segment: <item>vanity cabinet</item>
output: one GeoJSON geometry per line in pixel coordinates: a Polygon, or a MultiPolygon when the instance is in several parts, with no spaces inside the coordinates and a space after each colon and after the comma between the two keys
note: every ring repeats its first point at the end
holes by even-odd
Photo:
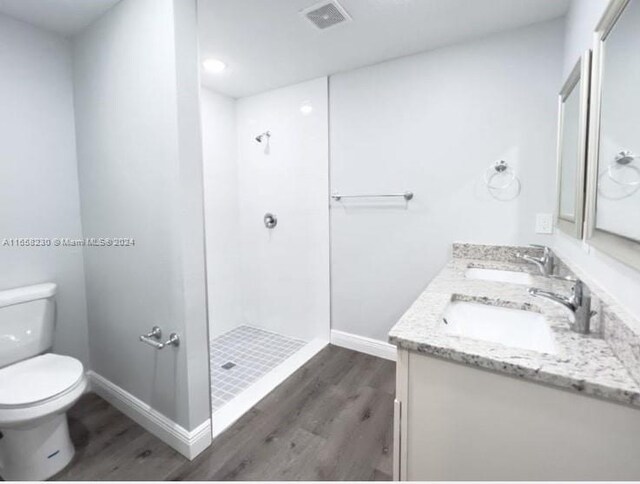
{"type": "Polygon", "coordinates": [[[399,347],[398,352],[394,432],[394,480],[640,480],[640,409],[529,381],[399,347]]]}

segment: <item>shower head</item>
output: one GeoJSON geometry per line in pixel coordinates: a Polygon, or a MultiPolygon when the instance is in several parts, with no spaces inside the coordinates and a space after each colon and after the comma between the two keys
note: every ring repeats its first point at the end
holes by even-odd
{"type": "Polygon", "coordinates": [[[269,139],[271,135],[270,131],[267,131],[255,137],[255,139],[258,143],[262,143],[263,142],[265,138],[269,139]]]}

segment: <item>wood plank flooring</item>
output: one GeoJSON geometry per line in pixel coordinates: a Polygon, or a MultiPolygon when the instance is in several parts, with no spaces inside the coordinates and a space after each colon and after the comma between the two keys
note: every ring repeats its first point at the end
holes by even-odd
{"type": "Polygon", "coordinates": [[[93,393],[85,396],[69,411],[70,431],[77,450],[74,462],[55,478],[61,480],[392,480],[392,444],[393,404],[395,385],[395,366],[393,362],[329,345],[217,438],[212,446],[191,462],[186,459],[93,393]]]}

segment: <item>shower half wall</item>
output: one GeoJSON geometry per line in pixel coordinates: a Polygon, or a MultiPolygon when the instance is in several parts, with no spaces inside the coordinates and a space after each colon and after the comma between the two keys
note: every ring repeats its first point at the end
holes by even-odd
{"type": "Polygon", "coordinates": [[[330,322],[329,258],[328,113],[328,89],[326,77],[236,100],[202,88],[202,115],[204,147],[205,201],[209,318],[212,382],[212,409],[214,434],[221,431],[329,342],[330,322]],[[264,217],[268,212],[278,217],[275,228],[265,228],[264,217]],[[271,136],[262,136],[261,143],[255,138],[268,131],[271,136]]]}

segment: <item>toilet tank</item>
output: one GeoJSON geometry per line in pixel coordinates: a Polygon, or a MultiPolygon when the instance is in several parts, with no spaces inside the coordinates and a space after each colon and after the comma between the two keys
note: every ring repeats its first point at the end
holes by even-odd
{"type": "Polygon", "coordinates": [[[45,283],[30,286],[0,291],[0,368],[45,352],[52,347],[55,318],[55,305],[54,298],[56,291],[56,283],[45,283]]]}

